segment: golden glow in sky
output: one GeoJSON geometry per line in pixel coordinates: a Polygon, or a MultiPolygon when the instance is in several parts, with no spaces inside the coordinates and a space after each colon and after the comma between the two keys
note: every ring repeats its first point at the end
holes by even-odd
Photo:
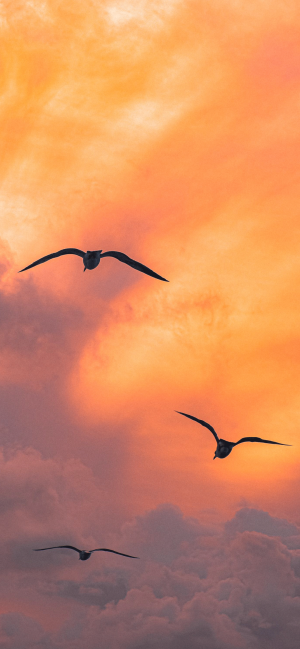
{"type": "MultiPolygon", "coordinates": [[[[93,276],[83,273],[78,258],[64,258],[28,272],[13,282],[35,282],[45,294],[76,308],[88,308],[94,324],[92,333],[82,332],[82,343],[63,377],[65,396],[78,419],[93,424],[93,435],[101,435],[101,422],[130,421],[136,480],[148,461],[154,476],[159,469],[168,500],[192,471],[194,486],[203,482],[203,463],[213,484],[220,475],[226,502],[232,499],[232,480],[247,499],[250,480],[267,475],[272,484],[269,506],[291,479],[297,465],[299,326],[297,291],[299,271],[298,238],[298,176],[300,51],[295,3],[254,2],[248,7],[223,1],[211,3],[146,2],[72,3],[30,2],[5,7],[2,22],[2,177],[1,198],[2,240],[18,268],[51,251],[67,246],[121,250],[149,265],[171,281],[164,286],[106,258],[93,276]],[[227,440],[250,433],[294,444],[293,449],[240,446],[224,466],[210,467],[214,442],[207,432],[174,415],[179,408],[210,421],[227,440]]],[[[182,507],[197,509],[197,495],[179,500],[182,507]]],[[[251,488],[251,497],[260,498],[257,479],[251,488]]],[[[222,504],[213,487],[208,499],[222,504]]],[[[151,475],[146,499],[151,501],[151,475]]]]}
{"type": "MultiPolygon", "coordinates": [[[[93,508],[100,502],[114,533],[118,523],[168,502],[178,505],[184,514],[212,519],[231,516],[242,503],[297,522],[299,499],[300,226],[299,177],[300,133],[300,14],[297,0],[194,0],[114,0],[65,0],[4,0],[0,13],[0,114],[1,314],[0,332],[1,440],[4,461],[13,462],[4,474],[9,485],[30,484],[31,474],[43,476],[39,461],[47,463],[47,471],[70,499],[67,529],[71,531],[77,503],[93,492],[93,508]],[[18,275],[17,271],[43,256],[65,247],[122,251],[168,279],[168,284],[143,275],[111,258],[103,259],[96,271],[84,273],[80,258],[65,256],[18,275]],[[252,444],[239,445],[225,461],[213,460],[215,441],[209,431],[175,413],[178,409],[212,423],[220,437],[233,441],[250,434],[292,445],[284,447],[252,444]],[[18,453],[17,460],[6,460],[7,444],[18,453]],[[69,479],[76,496],[69,496],[69,479]]],[[[59,541],[65,535],[63,505],[53,523],[59,541]]],[[[84,529],[90,519],[82,503],[78,516],[84,529]]],[[[83,537],[94,546],[95,534],[90,527],[83,537]]],[[[26,529],[41,534],[42,527],[26,522],[26,529]]],[[[46,497],[45,511],[52,508],[46,497]]]]}

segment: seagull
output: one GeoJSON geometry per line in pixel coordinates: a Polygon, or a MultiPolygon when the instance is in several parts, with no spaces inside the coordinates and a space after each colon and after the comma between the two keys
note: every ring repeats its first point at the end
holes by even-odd
{"type": "Polygon", "coordinates": [[[267,440],[257,437],[243,437],[237,443],[227,441],[223,439],[219,438],[216,432],[212,426],[204,421],[183,412],[175,411],[179,414],[183,415],[195,421],[205,427],[209,429],[215,438],[217,443],[217,448],[213,459],[218,458],[222,459],[227,457],[231,452],[234,447],[244,442],[258,442],[271,444],[291,446],[292,445],[284,444],[278,442],[267,440]]]}
{"type": "Polygon", "coordinates": [[[64,548],[71,549],[79,553],[79,560],[85,561],[85,560],[89,559],[92,553],[96,551],[102,551],[114,553],[123,556],[131,558],[138,558],[131,555],[129,555],[105,548],[100,548],[89,551],[87,551],[81,550],[73,546],[69,545],[64,545],[62,546],[53,546],[46,548],[36,549],[33,551],[42,551],[52,549],[60,548],[64,548]]]}
{"type": "Polygon", "coordinates": [[[113,257],[137,270],[155,278],[159,280],[168,282],[169,281],[156,273],[146,266],[132,259],[125,254],[117,251],[109,251],[102,254],[102,250],[85,252],[75,248],[67,248],[43,257],[21,270],[18,272],[23,272],[33,267],[46,262],[51,259],[68,254],[73,254],[82,258],[84,266],[84,273],[86,269],[93,270],[99,265],[101,257],[113,257]]]}

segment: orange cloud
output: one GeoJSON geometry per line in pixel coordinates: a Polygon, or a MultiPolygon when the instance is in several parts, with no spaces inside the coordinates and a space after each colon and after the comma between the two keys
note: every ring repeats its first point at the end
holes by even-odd
{"type": "MultiPolygon", "coordinates": [[[[298,115],[299,13],[296,1],[239,3],[220,0],[195,2],[93,2],[87,6],[73,0],[63,4],[53,1],[4,4],[1,53],[3,102],[1,108],[1,235],[18,270],[48,252],[69,246],[123,250],[171,280],[164,285],[106,258],[95,272],[83,274],[80,260],[71,257],[52,261],[12,280],[8,275],[3,279],[2,385],[44,390],[49,384],[57,398],[57,420],[68,413],[68,445],[74,425],[74,443],[96,448],[117,428],[117,447],[125,429],[129,447],[116,464],[127,510],[135,512],[166,499],[179,503],[186,512],[215,506],[228,512],[241,497],[278,513],[296,516],[293,502],[299,457],[298,432],[299,299],[298,204],[300,132],[298,115]],[[182,409],[208,419],[224,437],[235,440],[242,434],[255,434],[293,444],[293,448],[240,447],[226,462],[212,462],[213,442],[205,431],[179,419],[173,410],[182,409]]],[[[65,424],[56,430],[57,453],[66,451],[65,424]]]]}

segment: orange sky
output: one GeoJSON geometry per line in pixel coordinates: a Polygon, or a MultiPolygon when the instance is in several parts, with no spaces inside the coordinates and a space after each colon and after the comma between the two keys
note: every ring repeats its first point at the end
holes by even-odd
{"type": "MultiPolygon", "coordinates": [[[[287,567],[289,549],[295,566],[299,560],[299,491],[300,235],[299,167],[300,145],[300,16],[298,0],[150,0],[3,0],[0,10],[0,179],[0,529],[0,644],[6,649],[34,649],[42,644],[50,649],[98,649],[99,636],[107,649],[141,647],[159,618],[160,605],[170,610],[170,644],[160,629],[156,646],[193,646],[188,625],[219,613],[211,624],[217,639],[195,646],[245,649],[275,647],[255,639],[250,622],[243,637],[241,621],[251,612],[267,634],[262,592],[275,578],[296,616],[299,588],[292,602],[294,573],[287,567]],[[103,259],[96,271],[84,273],[81,259],[67,255],[19,275],[17,271],[48,253],[70,246],[82,249],[120,250],[170,280],[168,284],[139,273],[113,259],[103,259]],[[129,569],[122,557],[93,555],[93,570],[62,556],[64,551],[34,554],[31,549],[63,542],[88,547],[115,547],[143,558],[129,569]],[[210,422],[221,437],[233,441],[250,434],[293,445],[287,446],[239,445],[225,461],[213,460],[215,443],[209,431],[175,413],[178,409],[210,422]],[[233,566],[232,611],[245,601],[244,618],[227,617],[222,589],[228,587],[227,565],[233,566]],[[48,633],[63,633],[49,642],[37,628],[38,622],[48,633]],[[145,619],[144,635],[137,636],[136,619],[145,619]],[[28,622],[11,623],[12,615],[23,614],[28,622]],[[260,594],[248,603],[247,587],[260,594]],[[175,564],[166,568],[170,547],[175,564]],[[220,523],[230,518],[224,538],[220,523]],[[180,594],[188,592],[187,604],[180,603],[180,594]],[[206,568],[211,581],[202,588],[206,568]],[[87,635],[75,634],[81,623],[87,635]],[[256,556],[264,557],[257,569],[256,556]]],[[[300,644],[277,632],[278,648],[300,644]]]]}
{"type": "MultiPolygon", "coordinates": [[[[2,280],[4,293],[17,300],[25,285],[34,286],[46,302],[83,313],[87,321],[70,333],[72,353],[51,346],[41,333],[41,356],[28,356],[16,346],[2,349],[1,383],[41,390],[59,374],[61,407],[68,412],[69,424],[80,427],[85,446],[96,444],[112,430],[126,431],[127,451],[119,460],[120,474],[112,499],[121,491],[124,510],[131,515],[167,500],[179,505],[185,512],[194,514],[214,508],[226,515],[243,500],[297,520],[294,493],[299,480],[298,387],[300,351],[299,328],[299,152],[300,15],[297,1],[255,0],[249,4],[225,0],[185,2],[174,0],[96,2],[21,1],[4,3],[1,27],[1,236],[4,256],[12,265],[2,280]],[[18,276],[16,271],[44,254],[69,246],[87,249],[120,250],[145,263],[171,281],[164,285],[106,258],[94,273],[83,273],[79,259],[65,257],[18,276]],[[225,462],[213,461],[214,441],[207,431],[173,413],[180,409],[209,421],[222,437],[235,441],[241,436],[253,434],[291,444],[293,448],[242,445],[225,462]]],[[[62,440],[58,439],[53,454],[67,453],[62,440]]],[[[20,435],[19,443],[40,447],[20,435]]]]}

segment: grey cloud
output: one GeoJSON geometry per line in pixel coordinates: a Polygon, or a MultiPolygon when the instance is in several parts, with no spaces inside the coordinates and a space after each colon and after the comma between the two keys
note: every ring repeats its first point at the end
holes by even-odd
{"type": "Polygon", "coordinates": [[[108,603],[116,603],[120,600],[125,598],[127,594],[129,586],[125,575],[123,576],[112,572],[108,575],[105,575],[105,570],[99,575],[94,572],[90,575],[83,577],[81,582],[69,580],[51,580],[39,582],[38,587],[38,592],[45,596],[66,598],[79,602],[86,607],[92,606],[96,606],[103,610],[108,603]]]}
{"type": "MultiPolygon", "coordinates": [[[[87,342],[101,323],[104,313],[109,308],[109,301],[83,290],[79,300],[74,288],[67,297],[55,296],[36,284],[33,276],[17,275],[7,252],[0,241],[0,396],[0,444],[8,454],[13,446],[25,448],[32,446],[42,452],[43,456],[55,456],[58,450],[63,457],[78,457],[93,467],[105,485],[110,488],[127,468],[126,463],[131,427],[130,421],[115,424],[92,425],[77,421],[68,399],[69,377],[87,342]],[[89,444],[85,442],[89,434],[89,444]]],[[[111,493],[112,508],[122,509],[111,493]]],[[[6,507],[5,503],[0,503],[0,507],[6,507]]]]}
{"type": "Polygon", "coordinates": [[[48,635],[36,621],[29,617],[20,613],[14,612],[12,613],[7,613],[0,616],[0,640],[2,649],[52,649],[54,646],[49,638],[47,637],[48,635]]]}
{"type": "Polygon", "coordinates": [[[289,548],[283,541],[296,538],[294,533],[297,528],[288,521],[277,519],[262,511],[243,508],[223,527],[208,528],[195,518],[183,515],[179,508],[169,504],[164,504],[126,523],[120,531],[106,536],[108,546],[142,556],[138,561],[98,553],[86,565],[63,550],[41,553],[32,553],[32,548],[63,541],[94,548],[104,519],[95,520],[94,510],[102,496],[91,472],[82,465],[44,460],[32,451],[13,456],[8,464],[2,459],[0,493],[7,492],[13,514],[9,518],[6,508],[0,509],[0,522],[6,536],[1,563],[0,594],[17,592],[19,601],[39,602],[50,613],[60,603],[69,607],[59,630],[50,632],[44,630],[38,615],[14,617],[14,613],[0,617],[1,638],[4,649],[45,647],[49,649],[99,649],[99,638],[104,649],[210,649],[298,649],[300,633],[300,555],[297,549],[289,548]],[[243,529],[258,525],[269,533],[243,529]],[[22,633],[26,636],[26,643],[20,645],[22,633]]]}
{"type": "Polygon", "coordinates": [[[95,542],[93,534],[98,531],[103,521],[103,494],[96,481],[91,470],[78,460],[43,459],[40,454],[32,449],[17,450],[7,459],[0,453],[0,522],[3,548],[0,558],[0,572],[10,569],[23,570],[39,568],[70,560],[68,556],[62,557],[59,550],[56,559],[51,553],[34,554],[31,549],[50,545],[56,545],[62,542],[89,546],[95,542]],[[95,518],[97,525],[92,524],[95,518]]]}
{"type": "MultiPolygon", "coordinates": [[[[152,561],[129,578],[130,587],[125,597],[116,604],[109,603],[104,610],[90,609],[82,622],[80,639],[73,649],[79,649],[80,643],[96,649],[97,643],[96,638],[101,636],[106,649],[122,649],[159,647],[165,649],[199,648],[204,649],[272,649],[280,649],[284,646],[294,649],[298,646],[300,629],[299,618],[299,580],[294,560],[297,555],[283,544],[278,537],[251,531],[237,532],[229,539],[227,531],[212,534],[193,519],[186,518],[173,506],[165,505],[124,526],[122,534],[134,531],[134,535],[141,534],[143,547],[146,551],[148,537],[150,551],[154,552],[161,542],[159,523],[161,519],[169,532],[169,540],[173,536],[173,543],[169,547],[174,556],[168,567],[152,561]],[[199,565],[205,566],[206,570],[199,574],[199,565]],[[152,529],[152,537],[148,532],[149,523],[152,529]],[[185,543],[183,539],[185,524],[186,528],[185,543]]],[[[59,633],[60,642],[69,649],[66,634],[71,621],[59,633]]],[[[293,530],[293,526],[286,521],[280,521],[279,528],[293,530]]],[[[267,521],[278,532],[278,521],[270,516],[267,521]]]]}
{"type": "Polygon", "coordinates": [[[46,294],[33,282],[32,278],[26,278],[21,281],[20,276],[15,278],[7,288],[4,272],[0,278],[0,309],[1,313],[0,332],[0,340],[2,373],[9,382],[26,382],[26,384],[34,384],[34,378],[38,376],[40,386],[44,384],[49,377],[59,373],[55,367],[57,363],[69,364],[75,352],[74,343],[75,337],[77,348],[81,337],[76,334],[80,328],[84,333],[89,329],[83,310],[52,295],[46,294]]]}
{"type": "Polygon", "coordinates": [[[128,542],[134,543],[138,549],[138,551],[142,556],[146,548],[148,558],[168,564],[184,553],[184,548],[193,542],[199,537],[203,535],[211,535],[215,532],[206,526],[201,524],[200,521],[192,517],[184,517],[179,507],[169,504],[161,504],[156,509],[138,517],[132,522],[125,524],[122,531],[124,539],[128,542]]]}
{"type": "Polygon", "coordinates": [[[232,520],[227,522],[225,526],[226,531],[230,534],[234,534],[238,532],[250,531],[257,532],[270,536],[278,536],[283,538],[290,537],[294,535],[300,535],[300,529],[286,520],[273,517],[267,512],[252,508],[244,507],[237,512],[232,520]]]}

